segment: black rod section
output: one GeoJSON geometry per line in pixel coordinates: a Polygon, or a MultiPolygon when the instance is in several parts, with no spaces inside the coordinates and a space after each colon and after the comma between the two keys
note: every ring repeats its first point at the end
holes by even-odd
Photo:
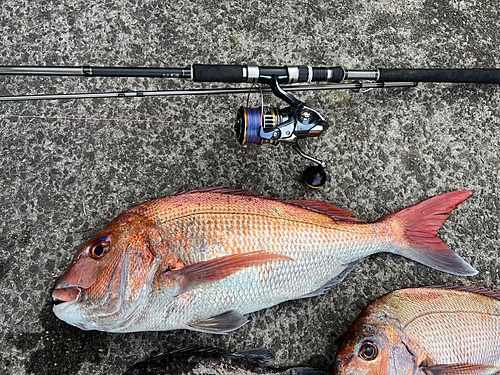
{"type": "Polygon", "coordinates": [[[437,82],[460,83],[477,83],[496,84],[500,83],[500,69],[379,69],[380,75],[378,81],[381,82],[398,82],[402,81],[421,82],[437,82]]]}

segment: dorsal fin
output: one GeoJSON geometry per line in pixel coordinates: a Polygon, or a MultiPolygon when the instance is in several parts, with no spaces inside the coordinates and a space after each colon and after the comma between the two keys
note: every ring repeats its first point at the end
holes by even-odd
{"type": "Polygon", "coordinates": [[[215,193],[233,195],[237,195],[254,197],[282,202],[283,203],[301,207],[318,213],[326,215],[338,221],[359,222],[359,220],[350,216],[354,214],[354,212],[344,210],[328,203],[316,200],[285,200],[268,196],[261,195],[240,189],[235,189],[224,186],[216,186],[214,187],[207,187],[184,191],[178,194],[207,193],[215,193]]]}
{"type": "Polygon", "coordinates": [[[359,222],[359,219],[351,217],[349,217],[355,213],[351,211],[347,211],[335,206],[328,203],[316,200],[279,200],[282,202],[305,208],[328,216],[336,220],[341,221],[355,222],[359,222]]]}
{"type": "Polygon", "coordinates": [[[495,291],[485,288],[478,287],[456,286],[433,285],[428,286],[422,286],[418,287],[420,288],[445,289],[459,291],[468,292],[481,295],[498,300],[500,301],[500,292],[495,291]]]}
{"type": "Polygon", "coordinates": [[[200,193],[216,193],[232,195],[237,195],[257,197],[261,198],[270,199],[276,199],[269,196],[265,196],[254,193],[240,189],[230,188],[226,186],[213,186],[211,187],[207,187],[190,190],[186,190],[179,193],[177,195],[187,194],[200,193]]]}

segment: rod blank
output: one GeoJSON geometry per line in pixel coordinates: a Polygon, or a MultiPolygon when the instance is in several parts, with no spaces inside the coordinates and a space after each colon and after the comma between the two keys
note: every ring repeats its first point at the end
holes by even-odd
{"type": "Polygon", "coordinates": [[[380,75],[378,81],[389,82],[409,81],[416,82],[422,82],[475,83],[497,84],[500,83],[500,69],[379,69],[380,75]]]}
{"type": "Polygon", "coordinates": [[[0,75],[48,75],[71,76],[75,75],[80,76],[124,77],[147,77],[170,78],[191,78],[191,68],[150,68],[128,67],[48,67],[26,66],[0,66],[0,75]]]}
{"type": "Polygon", "coordinates": [[[278,75],[280,83],[332,82],[339,83],[347,79],[360,79],[373,80],[379,82],[438,82],[461,83],[487,83],[496,84],[500,83],[500,69],[403,69],[347,70],[341,67],[331,67],[327,68],[303,66],[266,67],[239,65],[213,65],[195,64],[191,67],[179,68],[112,67],[69,67],[55,66],[51,67],[29,66],[0,66],[0,75],[46,75],[69,76],[134,77],[183,78],[192,79],[196,82],[267,82],[269,76],[278,75]]]}
{"type": "MultiPolygon", "coordinates": [[[[70,94],[57,94],[35,95],[6,96],[0,97],[0,101],[15,101],[38,100],[78,99],[101,98],[161,96],[176,96],[199,95],[213,95],[232,94],[249,93],[253,89],[248,86],[243,88],[200,89],[186,90],[151,91],[137,92],[80,93],[70,94]]],[[[324,90],[347,89],[364,89],[398,87],[413,87],[418,84],[410,82],[394,82],[392,83],[361,83],[339,84],[311,85],[283,86],[282,89],[286,91],[307,91],[324,90]]],[[[263,87],[261,92],[272,92],[271,88],[267,87],[263,87]]],[[[253,92],[258,93],[259,89],[254,88],[253,92]]]]}

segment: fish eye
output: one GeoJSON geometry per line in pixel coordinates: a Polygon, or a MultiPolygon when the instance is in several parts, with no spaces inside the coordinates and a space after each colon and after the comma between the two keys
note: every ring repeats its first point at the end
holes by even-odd
{"type": "Polygon", "coordinates": [[[103,257],[109,247],[109,243],[104,240],[102,240],[96,244],[91,248],[90,252],[90,256],[95,259],[98,259],[103,257]]]}
{"type": "Polygon", "coordinates": [[[365,342],[361,347],[359,353],[359,355],[363,360],[370,361],[374,360],[377,356],[378,354],[378,350],[377,346],[373,343],[369,342],[365,342]]]}

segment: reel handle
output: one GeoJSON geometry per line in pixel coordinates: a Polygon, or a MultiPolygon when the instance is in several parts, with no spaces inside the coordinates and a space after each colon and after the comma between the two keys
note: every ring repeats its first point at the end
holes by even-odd
{"type": "Polygon", "coordinates": [[[305,169],[303,173],[302,178],[303,182],[309,187],[314,188],[321,188],[325,184],[327,180],[327,176],[324,168],[320,166],[316,165],[317,166],[311,166],[305,169]]]}
{"type": "Polygon", "coordinates": [[[327,176],[325,170],[326,166],[327,166],[326,162],[314,158],[304,153],[300,148],[298,144],[290,146],[296,151],[303,157],[318,164],[305,169],[302,175],[302,180],[308,187],[315,188],[321,188],[325,184],[327,180],[327,176]]]}

